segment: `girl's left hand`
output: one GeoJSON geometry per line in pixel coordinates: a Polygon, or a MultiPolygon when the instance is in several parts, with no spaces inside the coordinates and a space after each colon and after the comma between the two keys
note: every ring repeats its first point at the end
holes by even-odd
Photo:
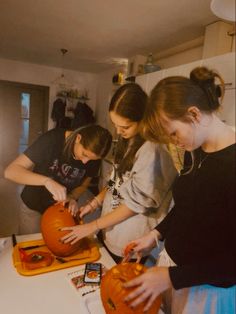
{"type": "Polygon", "coordinates": [[[78,204],[76,200],[71,198],[72,199],[68,199],[68,210],[71,214],[72,216],[76,217],[77,214],[79,209],[78,206],[78,204]]]}
{"type": "Polygon", "coordinates": [[[74,244],[81,239],[93,233],[96,230],[93,230],[93,227],[91,223],[86,224],[78,225],[71,227],[67,227],[61,228],[61,231],[72,231],[68,233],[60,239],[63,243],[69,243],[72,245],[74,244]]]}
{"type": "Polygon", "coordinates": [[[160,267],[156,266],[151,268],[150,268],[143,274],[124,284],[124,288],[128,288],[137,286],[137,288],[126,297],[123,301],[129,301],[135,299],[134,301],[130,303],[130,307],[135,308],[139,303],[147,301],[143,311],[147,311],[151,306],[154,301],[162,292],[166,290],[172,286],[169,275],[169,271],[167,267],[160,267]]]}

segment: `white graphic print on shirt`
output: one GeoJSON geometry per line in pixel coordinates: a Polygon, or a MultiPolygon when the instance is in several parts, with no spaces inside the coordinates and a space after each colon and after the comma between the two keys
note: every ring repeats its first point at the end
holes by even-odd
{"type": "Polygon", "coordinates": [[[128,171],[120,178],[117,173],[116,166],[113,166],[113,169],[111,174],[111,178],[108,183],[108,189],[111,193],[112,194],[111,207],[114,209],[118,207],[120,205],[122,198],[119,192],[119,190],[122,184],[127,181],[130,177],[130,171],[128,171]]]}

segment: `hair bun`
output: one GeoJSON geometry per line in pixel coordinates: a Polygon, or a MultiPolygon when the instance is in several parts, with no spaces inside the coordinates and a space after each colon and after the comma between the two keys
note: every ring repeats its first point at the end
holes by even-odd
{"type": "Polygon", "coordinates": [[[215,109],[219,107],[220,103],[219,104],[219,99],[222,95],[222,91],[220,86],[215,84],[215,77],[218,77],[218,75],[212,71],[205,67],[198,67],[191,71],[190,75],[190,79],[196,84],[202,88],[206,95],[208,99],[208,104],[211,109],[215,109]]]}
{"type": "Polygon", "coordinates": [[[209,85],[210,84],[214,84],[214,80],[215,76],[213,72],[205,67],[198,67],[191,71],[190,75],[190,79],[199,85],[203,85],[205,84],[209,85]]]}

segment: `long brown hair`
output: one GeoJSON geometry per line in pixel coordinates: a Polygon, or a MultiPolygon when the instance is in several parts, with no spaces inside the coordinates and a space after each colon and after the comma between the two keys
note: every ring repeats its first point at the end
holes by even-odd
{"type": "MultiPolygon", "coordinates": [[[[140,122],[143,118],[145,110],[147,100],[147,96],[140,86],[134,83],[129,83],[120,87],[113,96],[110,103],[109,110],[115,112],[116,114],[133,122],[140,122]]],[[[118,175],[121,177],[126,171],[130,171],[134,163],[135,155],[137,151],[142,145],[145,141],[139,132],[132,140],[132,144],[130,145],[130,140],[119,137],[116,147],[114,162],[118,165],[118,175]]]]}
{"type": "Polygon", "coordinates": [[[103,158],[106,156],[109,151],[111,147],[112,140],[112,136],[110,132],[106,129],[98,125],[89,125],[79,128],[75,130],[66,138],[66,142],[65,146],[64,151],[67,157],[73,155],[73,152],[76,139],[78,134],[82,135],[81,136],[80,144],[86,149],[103,158]]]}

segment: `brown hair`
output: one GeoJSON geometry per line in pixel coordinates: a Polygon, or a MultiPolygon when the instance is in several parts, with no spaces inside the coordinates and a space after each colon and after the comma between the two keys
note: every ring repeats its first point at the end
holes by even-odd
{"type": "Polygon", "coordinates": [[[155,142],[166,142],[168,141],[160,122],[160,112],[163,111],[168,118],[185,121],[189,121],[187,113],[189,107],[194,106],[198,107],[202,111],[206,113],[212,113],[220,108],[220,97],[222,100],[224,93],[224,82],[218,73],[205,67],[196,67],[190,74],[190,78],[179,76],[168,77],[160,81],[152,90],[143,121],[144,126],[143,131],[144,136],[148,139],[155,142]],[[215,84],[215,79],[219,79],[220,85],[215,84]]]}
{"type": "MultiPolygon", "coordinates": [[[[112,111],[124,118],[128,119],[133,122],[140,122],[143,118],[145,110],[147,100],[147,96],[140,86],[134,83],[129,83],[122,86],[116,91],[111,100],[109,108],[109,112],[112,111]]],[[[116,146],[115,157],[115,163],[118,164],[118,175],[120,176],[127,171],[130,171],[134,163],[135,154],[145,141],[142,136],[138,133],[132,140],[132,144],[133,145],[129,146],[130,140],[124,139],[120,137],[116,146]]]]}
{"type": "Polygon", "coordinates": [[[65,146],[64,151],[67,156],[67,157],[72,155],[76,139],[78,134],[80,134],[81,138],[80,142],[82,146],[86,149],[103,158],[106,156],[109,151],[111,147],[112,140],[112,136],[108,130],[98,125],[89,125],[82,127],[75,130],[67,137],[65,146]]]}

